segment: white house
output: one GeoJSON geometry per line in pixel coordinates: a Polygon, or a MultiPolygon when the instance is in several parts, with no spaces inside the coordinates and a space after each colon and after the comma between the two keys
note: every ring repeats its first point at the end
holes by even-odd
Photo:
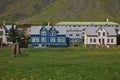
{"type": "Polygon", "coordinates": [[[100,26],[98,27],[87,27],[85,30],[84,39],[84,43],[85,47],[115,47],[117,45],[117,41],[116,37],[117,35],[114,27],[106,27],[100,26]]]}
{"type": "Polygon", "coordinates": [[[0,44],[2,48],[2,44],[10,44],[12,43],[8,41],[8,35],[7,37],[8,30],[12,27],[9,25],[5,25],[7,26],[1,25],[0,28],[0,44]]]}

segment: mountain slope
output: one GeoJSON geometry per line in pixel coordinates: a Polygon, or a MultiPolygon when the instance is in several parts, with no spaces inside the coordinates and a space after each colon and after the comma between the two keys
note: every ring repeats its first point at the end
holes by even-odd
{"type": "Polygon", "coordinates": [[[0,0],[0,21],[6,20],[8,24],[9,23],[14,23],[12,22],[18,23],[22,23],[37,24],[41,24],[47,22],[55,23],[61,21],[105,21],[106,18],[108,18],[112,21],[119,22],[120,24],[120,0],[85,0],[8,0],[0,0]]]}

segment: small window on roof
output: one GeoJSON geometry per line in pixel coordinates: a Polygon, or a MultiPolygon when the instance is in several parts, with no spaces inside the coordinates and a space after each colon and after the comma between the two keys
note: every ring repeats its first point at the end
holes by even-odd
{"type": "Polygon", "coordinates": [[[50,36],[55,36],[55,32],[53,30],[51,33],[50,31],[50,36]]]}
{"type": "Polygon", "coordinates": [[[46,32],[44,31],[42,31],[41,34],[41,36],[46,36],[46,32]]]}

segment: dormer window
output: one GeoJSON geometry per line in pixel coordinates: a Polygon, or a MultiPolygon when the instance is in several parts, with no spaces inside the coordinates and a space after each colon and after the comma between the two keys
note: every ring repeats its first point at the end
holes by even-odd
{"type": "Polygon", "coordinates": [[[46,36],[46,32],[44,31],[42,31],[41,34],[41,36],[46,36]]]}
{"type": "Polygon", "coordinates": [[[55,32],[50,32],[50,36],[55,36],[55,32]]]}

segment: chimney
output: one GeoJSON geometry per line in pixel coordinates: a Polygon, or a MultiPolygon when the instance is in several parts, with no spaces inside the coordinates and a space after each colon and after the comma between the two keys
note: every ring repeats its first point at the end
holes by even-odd
{"type": "Polygon", "coordinates": [[[106,22],[109,22],[109,19],[107,17],[106,22]]]}
{"type": "Polygon", "coordinates": [[[5,22],[4,20],[3,23],[4,27],[6,23],[5,22]]]}
{"type": "Polygon", "coordinates": [[[13,25],[14,29],[16,29],[16,25],[13,25]]]}
{"type": "Polygon", "coordinates": [[[50,26],[50,23],[48,21],[48,26],[50,26]]]}

